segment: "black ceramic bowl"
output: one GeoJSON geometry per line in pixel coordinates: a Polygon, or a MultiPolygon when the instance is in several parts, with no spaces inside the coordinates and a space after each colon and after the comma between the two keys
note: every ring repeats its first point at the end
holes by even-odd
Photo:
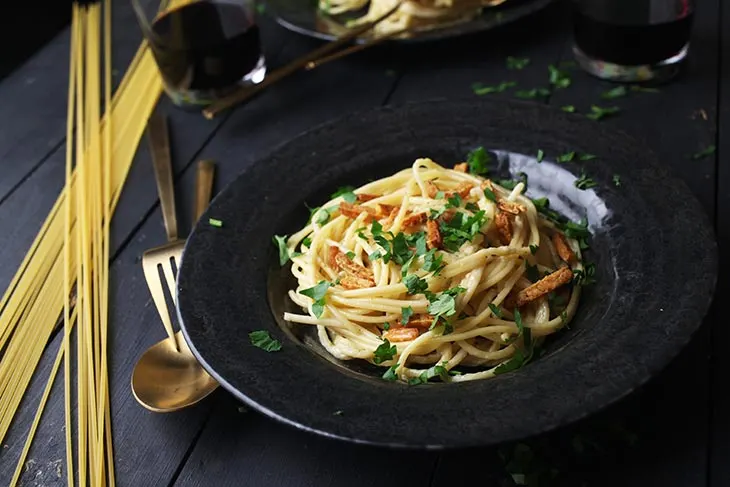
{"type": "Polygon", "coordinates": [[[716,246],[708,220],[685,185],[658,165],[654,156],[627,135],[606,130],[601,124],[537,104],[469,101],[415,104],[360,113],[309,131],[248,168],[214,200],[187,242],[178,281],[178,306],[184,334],[202,365],[234,395],[269,416],[301,428],[331,437],[372,444],[431,449],[492,444],[540,433],[582,418],[631,392],[663,367],[687,343],[710,305],[717,269],[716,246]],[[340,362],[323,351],[308,327],[287,324],[281,317],[285,309],[296,310],[285,294],[294,285],[287,269],[280,269],[271,239],[273,234],[289,234],[301,227],[309,216],[304,204],[319,205],[341,184],[359,185],[411,165],[415,158],[427,156],[447,166],[462,160],[468,151],[479,145],[496,152],[499,162],[492,176],[510,177],[524,171],[528,178],[529,196],[550,198],[551,206],[573,220],[587,218],[593,235],[587,259],[596,263],[596,284],[587,288],[571,327],[548,339],[545,355],[517,371],[483,381],[415,386],[382,381],[382,370],[359,361],[340,362]],[[264,328],[284,344],[280,352],[268,353],[251,345],[247,333],[264,328]],[[557,156],[570,151],[597,155],[593,161],[554,162],[557,156]],[[584,171],[598,186],[581,191],[573,183],[584,171]],[[221,228],[208,225],[209,217],[224,221],[221,228]],[[540,148],[546,155],[541,164],[533,158],[540,148]]]}

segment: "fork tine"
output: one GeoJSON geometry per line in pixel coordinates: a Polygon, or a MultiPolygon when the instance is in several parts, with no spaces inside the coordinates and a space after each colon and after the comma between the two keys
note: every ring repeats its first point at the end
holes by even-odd
{"type": "Polygon", "coordinates": [[[176,305],[176,291],[175,293],[176,281],[175,276],[173,272],[172,265],[171,261],[175,258],[174,255],[166,255],[164,260],[160,264],[162,267],[165,278],[169,292],[174,304],[176,305]]]}
{"type": "Polygon", "coordinates": [[[157,259],[151,258],[147,253],[143,257],[143,266],[144,274],[154,302],[162,322],[168,335],[173,341],[177,351],[179,351],[166,301],[159,274],[157,259]]]}

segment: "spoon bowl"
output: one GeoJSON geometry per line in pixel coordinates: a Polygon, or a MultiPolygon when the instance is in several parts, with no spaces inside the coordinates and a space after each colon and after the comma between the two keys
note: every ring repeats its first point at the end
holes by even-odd
{"type": "Polygon", "coordinates": [[[131,380],[132,391],[138,402],[148,409],[155,412],[172,412],[194,404],[202,400],[215,390],[219,384],[200,365],[190,350],[181,332],[174,333],[180,350],[178,351],[173,340],[168,337],[149,348],[139,359],[134,369],[131,380]]]}

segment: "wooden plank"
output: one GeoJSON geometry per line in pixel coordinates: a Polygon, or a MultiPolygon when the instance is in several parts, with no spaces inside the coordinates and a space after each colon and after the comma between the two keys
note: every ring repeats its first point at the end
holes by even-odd
{"type": "MultiPolygon", "coordinates": [[[[164,242],[164,233],[159,212],[153,171],[144,139],[119,203],[112,228],[112,253],[117,254],[112,269],[112,278],[113,306],[110,324],[113,333],[110,339],[112,404],[119,485],[155,485],[146,483],[149,477],[165,483],[173,474],[206,415],[206,405],[175,415],[154,415],[141,409],[132,398],[128,383],[134,362],[141,352],[164,336],[144,282],[139,261],[142,251],[164,242]],[[156,455],[163,451],[167,462],[156,455]]],[[[64,149],[62,145],[27,181],[0,206],[0,219],[9,223],[6,234],[0,237],[5,244],[0,250],[0,283],[7,284],[63,185],[64,149]]],[[[178,214],[181,232],[189,228],[194,171],[189,170],[200,149],[226,120],[206,121],[202,116],[173,108],[167,100],[162,100],[162,108],[169,116],[174,169],[178,175],[185,174],[177,183],[177,193],[186,197],[180,200],[178,214]]],[[[57,384],[38,432],[38,438],[29,455],[39,467],[24,473],[23,483],[33,483],[38,470],[45,481],[51,482],[55,473],[55,461],[63,456],[63,398],[57,384]]],[[[32,386],[0,453],[0,481],[10,478],[41,392],[55,355],[46,350],[32,386]]],[[[282,46],[292,37],[265,19],[264,41],[266,54],[275,65],[282,46]]],[[[57,336],[49,349],[56,347],[61,336],[57,336]]]]}

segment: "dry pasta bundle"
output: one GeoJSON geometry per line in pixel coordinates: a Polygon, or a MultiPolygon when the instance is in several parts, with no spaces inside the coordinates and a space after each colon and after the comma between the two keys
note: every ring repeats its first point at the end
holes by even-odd
{"type": "Polygon", "coordinates": [[[316,326],[321,344],[334,356],[341,360],[362,359],[387,369],[383,378],[419,384],[437,376],[450,381],[463,381],[487,378],[520,367],[531,359],[543,338],[561,329],[572,319],[578,303],[583,272],[579,243],[537,212],[532,200],[524,195],[522,181],[510,190],[468,172],[466,162],[448,170],[429,159],[419,159],[409,168],[356,189],[345,189],[315,212],[306,226],[286,240],[279,237],[284,255],[292,259],[291,270],[299,285],[288,294],[306,313],[286,313],[284,318],[293,323],[316,326]]]}

